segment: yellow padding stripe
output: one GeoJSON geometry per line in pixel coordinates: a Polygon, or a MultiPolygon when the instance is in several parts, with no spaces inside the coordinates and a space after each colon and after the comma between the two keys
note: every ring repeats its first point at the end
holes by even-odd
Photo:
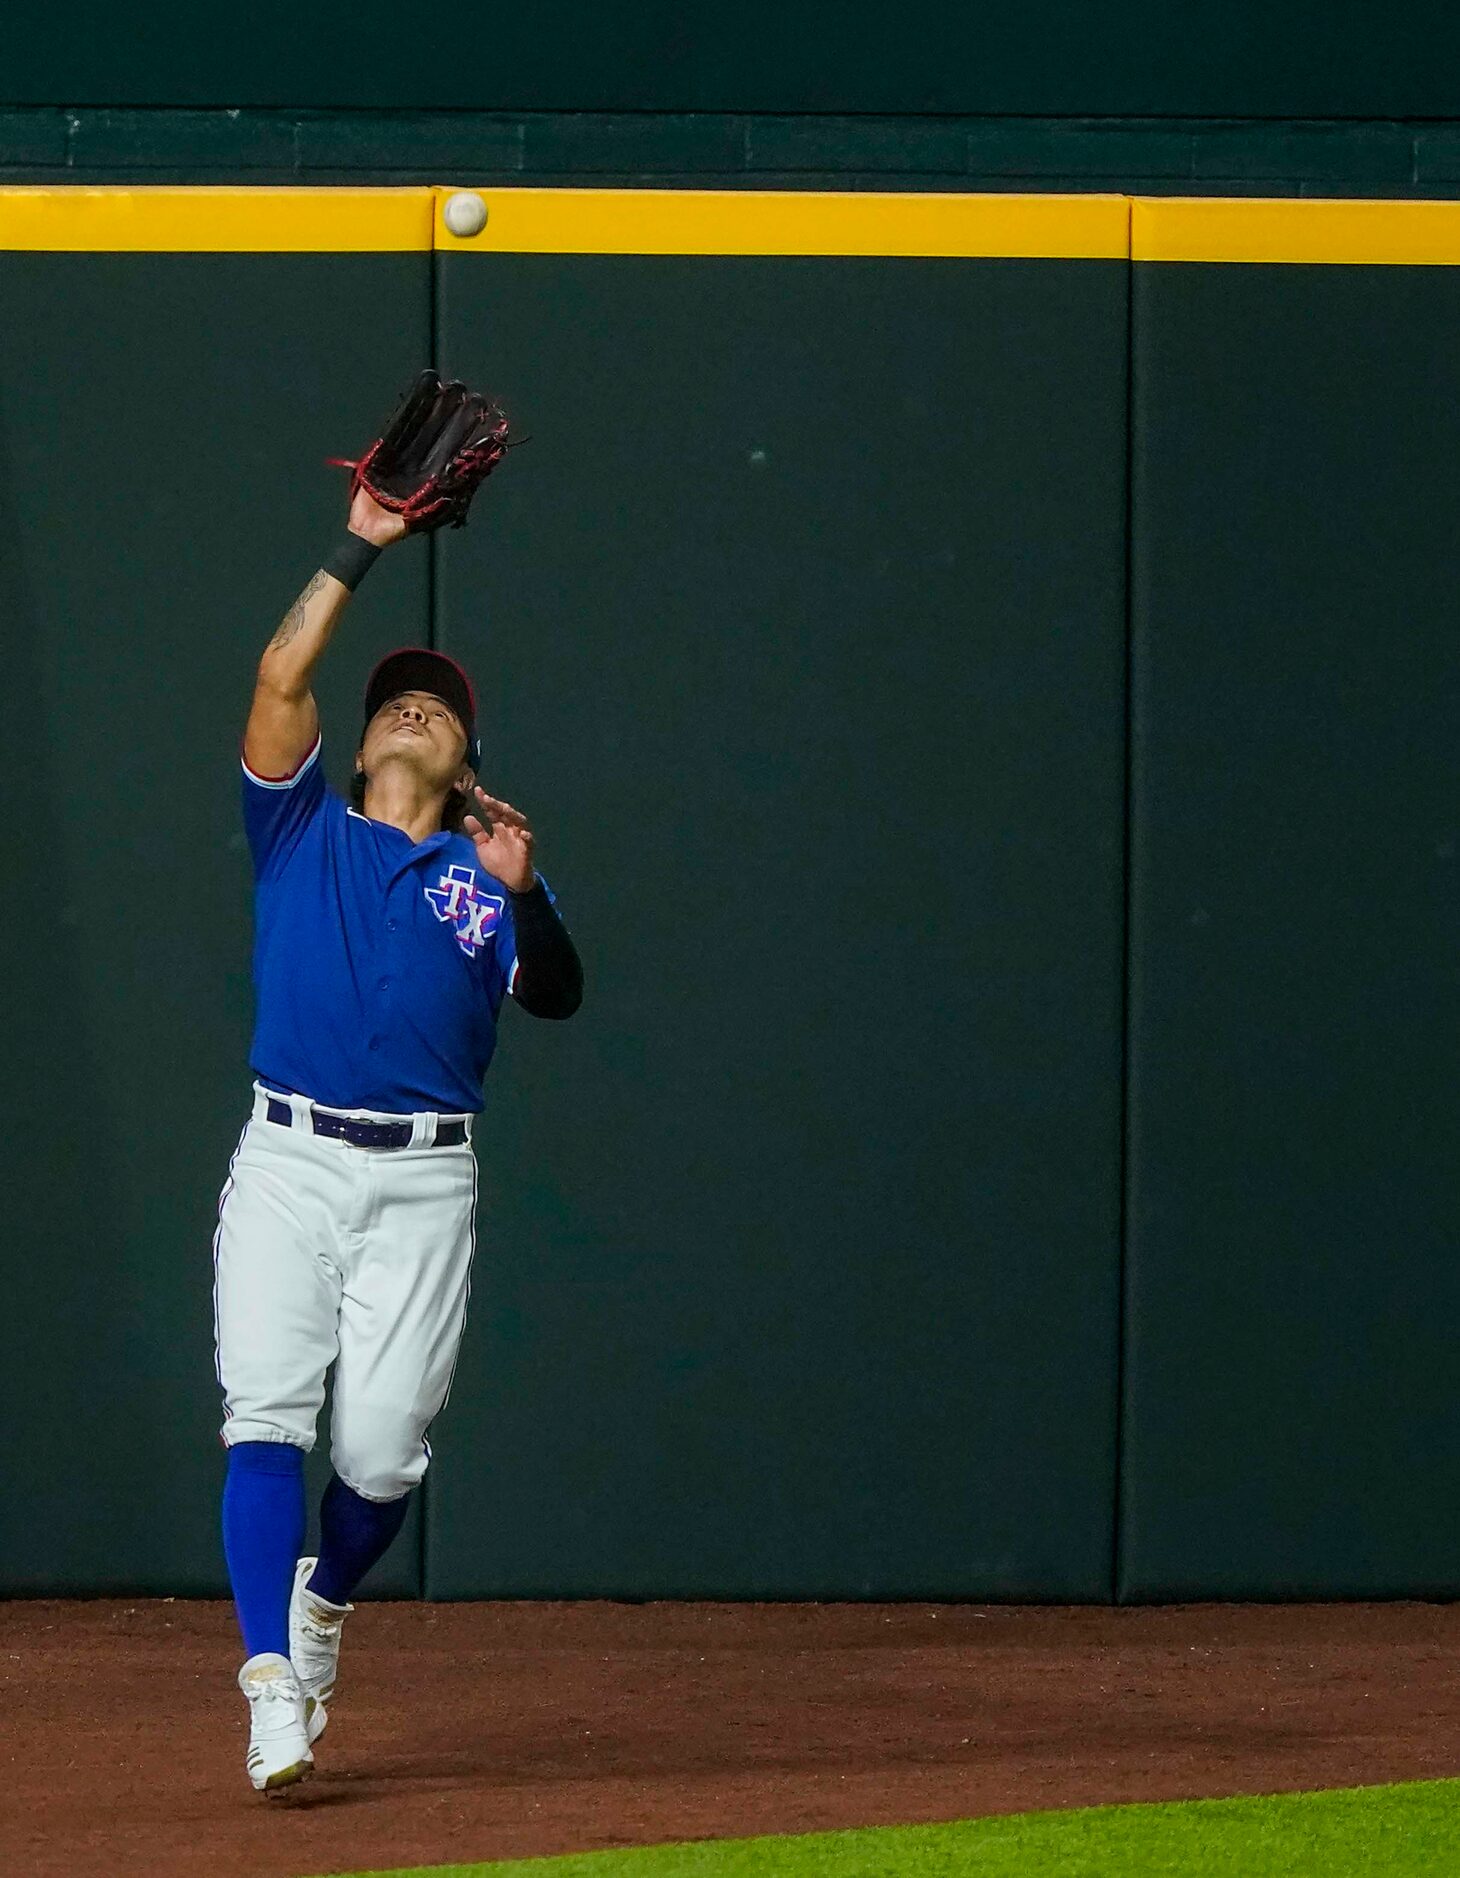
{"type": "Polygon", "coordinates": [[[487,227],[476,237],[456,237],[446,227],[440,210],[451,190],[437,190],[436,245],[441,251],[554,254],[971,257],[1127,259],[1129,251],[1129,199],[1117,196],[997,195],[486,188],[479,191],[488,207],[487,227]]]}
{"type": "Polygon", "coordinates": [[[95,252],[454,252],[630,255],[945,256],[1237,263],[1460,266],[1460,203],[1097,196],[483,188],[489,221],[479,237],[454,237],[441,216],[447,188],[71,188],[0,188],[0,250],[95,252]]]}
{"type": "Polygon", "coordinates": [[[76,252],[427,252],[432,246],[432,191],[424,188],[70,188],[0,188],[0,250],[76,252]]]}
{"type": "Polygon", "coordinates": [[[1460,203],[1433,201],[1361,201],[1198,198],[1194,199],[1134,199],[1132,217],[1132,259],[1157,262],[1386,265],[1460,265],[1460,203]]]}

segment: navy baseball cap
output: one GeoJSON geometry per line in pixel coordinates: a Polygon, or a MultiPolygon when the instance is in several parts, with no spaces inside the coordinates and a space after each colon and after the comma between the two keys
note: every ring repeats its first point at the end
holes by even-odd
{"type": "Polygon", "coordinates": [[[463,669],[447,655],[427,648],[405,647],[388,654],[374,669],[367,682],[365,694],[365,719],[367,726],[383,705],[406,691],[422,691],[441,698],[459,718],[467,737],[466,761],[475,772],[479,767],[481,750],[475,722],[476,707],[473,686],[463,669]]]}

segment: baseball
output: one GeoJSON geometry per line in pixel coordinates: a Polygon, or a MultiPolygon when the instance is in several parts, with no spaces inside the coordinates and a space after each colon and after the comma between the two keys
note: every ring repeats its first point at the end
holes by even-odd
{"type": "Polygon", "coordinates": [[[444,207],[444,220],[449,231],[460,237],[470,237],[479,234],[485,226],[488,218],[487,206],[481,196],[473,192],[461,191],[452,194],[446,201],[444,207]]]}

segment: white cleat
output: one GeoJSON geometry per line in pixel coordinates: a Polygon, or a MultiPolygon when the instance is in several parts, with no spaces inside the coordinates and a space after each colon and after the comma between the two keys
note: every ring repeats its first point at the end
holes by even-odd
{"type": "Polygon", "coordinates": [[[288,1658],[273,1652],[257,1654],[246,1661],[239,1673],[238,1684],[250,1703],[251,1722],[246,1764],[252,1786],[259,1791],[274,1792],[304,1779],[313,1769],[306,1723],[303,1692],[288,1658]]]}
{"type": "Polygon", "coordinates": [[[351,1604],[336,1605],[307,1590],[307,1581],[318,1561],[311,1557],[298,1560],[289,1610],[289,1635],[291,1660],[304,1697],[308,1742],[313,1744],[323,1732],[328,1722],[327,1703],[332,1699],[336,1681],[342,1624],[355,1607],[351,1604]]]}

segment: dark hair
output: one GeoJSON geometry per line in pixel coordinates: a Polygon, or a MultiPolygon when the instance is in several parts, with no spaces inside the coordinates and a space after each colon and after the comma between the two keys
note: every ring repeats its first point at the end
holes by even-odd
{"type": "MultiPolygon", "coordinates": [[[[469,806],[467,798],[452,784],[443,807],[441,825],[443,831],[453,833],[461,832],[463,818],[469,806]]],[[[349,793],[350,804],[363,814],[366,789],[366,778],[363,771],[357,769],[352,776],[349,793]]]]}

